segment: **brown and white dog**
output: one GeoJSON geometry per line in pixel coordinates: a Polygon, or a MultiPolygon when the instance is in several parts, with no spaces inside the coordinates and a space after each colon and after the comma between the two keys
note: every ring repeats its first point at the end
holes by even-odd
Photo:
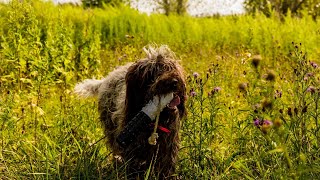
{"type": "Polygon", "coordinates": [[[142,178],[145,172],[150,166],[151,162],[155,174],[161,179],[169,178],[174,174],[179,146],[179,137],[180,121],[186,114],[185,104],[186,98],[186,85],[183,70],[174,54],[166,45],[158,47],[153,47],[143,48],[148,57],[120,67],[111,72],[103,80],[88,79],[76,85],[75,92],[82,97],[97,96],[99,101],[98,108],[100,115],[100,119],[103,124],[108,143],[111,148],[114,155],[122,158],[127,165],[127,173],[129,178],[142,178]],[[157,128],[158,137],[156,145],[149,145],[148,138],[152,135],[155,119],[159,115],[159,123],[157,128]]]}

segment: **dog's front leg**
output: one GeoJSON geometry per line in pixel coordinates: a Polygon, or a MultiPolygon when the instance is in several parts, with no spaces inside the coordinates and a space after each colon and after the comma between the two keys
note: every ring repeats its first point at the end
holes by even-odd
{"type": "Polygon", "coordinates": [[[119,143],[121,147],[125,148],[129,146],[133,141],[135,141],[139,134],[146,131],[151,123],[155,118],[159,112],[160,113],[173,98],[173,93],[168,93],[168,94],[160,96],[156,96],[145,106],[136,115],[125,126],[123,131],[121,132],[117,138],[117,142],[119,143]]]}

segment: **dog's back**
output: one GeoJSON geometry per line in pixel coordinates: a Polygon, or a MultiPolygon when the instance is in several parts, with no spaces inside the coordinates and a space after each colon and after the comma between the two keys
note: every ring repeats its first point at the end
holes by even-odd
{"type": "Polygon", "coordinates": [[[128,69],[132,63],[127,64],[119,67],[113,71],[109,73],[106,77],[100,80],[92,79],[87,79],[80,83],[75,86],[74,92],[80,96],[85,98],[90,97],[98,97],[98,108],[100,115],[100,119],[104,127],[105,133],[108,139],[108,143],[110,143],[113,150],[116,154],[118,150],[118,146],[115,139],[121,129],[122,129],[124,116],[125,98],[126,87],[125,82],[125,77],[128,69]]]}

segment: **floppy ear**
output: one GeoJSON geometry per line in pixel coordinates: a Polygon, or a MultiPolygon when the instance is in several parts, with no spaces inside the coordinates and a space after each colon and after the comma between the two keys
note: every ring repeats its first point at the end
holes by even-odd
{"type": "Polygon", "coordinates": [[[142,65],[138,62],[129,67],[129,68],[125,78],[126,84],[126,94],[125,107],[125,111],[126,115],[125,120],[126,123],[132,119],[142,108],[146,102],[148,94],[146,94],[148,91],[146,84],[148,83],[148,78],[146,74],[144,73],[144,69],[139,65],[142,65]]]}

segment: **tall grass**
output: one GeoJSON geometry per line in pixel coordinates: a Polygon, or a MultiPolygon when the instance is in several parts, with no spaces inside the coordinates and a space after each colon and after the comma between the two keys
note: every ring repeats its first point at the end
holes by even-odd
{"type": "Polygon", "coordinates": [[[71,91],[75,83],[86,78],[103,76],[118,66],[142,58],[142,47],[149,43],[168,44],[182,60],[182,64],[186,70],[189,95],[188,106],[188,117],[182,122],[180,158],[176,173],[184,179],[312,179],[319,177],[319,130],[319,69],[317,65],[319,54],[319,23],[308,16],[301,19],[288,16],[281,21],[275,17],[267,18],[259,13],[254,17],[249,15],[207,18],[184,17],[142,14],[125,6],[116,8],[107,6],[102,9],[83,9],[69,5],[57,6],[39,1],[23,2],[14,1],[8,4],[0,4],[0,64],[0,179],[23,179],[27,178],[42,179],[121,179],[124,169],[112,163],[112,155],[104,143],[105,139],[98,118],[96,100],[78,100],[71,91]]]}

